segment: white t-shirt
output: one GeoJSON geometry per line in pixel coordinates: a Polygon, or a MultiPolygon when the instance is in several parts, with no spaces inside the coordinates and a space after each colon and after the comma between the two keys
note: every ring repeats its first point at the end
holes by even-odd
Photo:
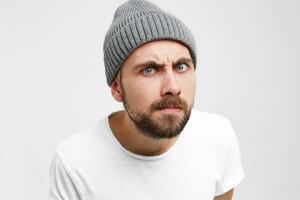
{"type": "Polygon", "coordinates": [[[50,169],[50,189],[49,200],[138,200],[213,200],[213,198],[226,192],[238,185],[244,177],[244,172],[237,138],[229,120],[217,114],[193,109],[190,119],[175,144],[166,152],[157,156],[143,156],[130,152],[123,147],[114,136],[109,125],[108,116],[66,139],[56,147],[50,169]]]}

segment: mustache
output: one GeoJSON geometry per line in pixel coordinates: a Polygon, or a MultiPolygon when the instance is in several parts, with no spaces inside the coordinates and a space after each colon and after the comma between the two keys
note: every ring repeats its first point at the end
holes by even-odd
{"type": "Polygon", "coordinates": [[[165,96],[161,99],[157,100],[151,104],[150,108],[151,112],[155,112],[153,111],[166,108],[179,108],[185,110],[187,110],[188,105],[187,104],[185,100],[180,98],[179,96],[165,96]]]}

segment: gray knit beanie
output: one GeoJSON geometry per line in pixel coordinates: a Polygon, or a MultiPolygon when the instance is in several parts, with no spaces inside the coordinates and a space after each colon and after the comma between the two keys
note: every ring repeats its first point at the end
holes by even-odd
{"type": "Polygon", "coordinates": [[[114,15],[113,21],[109,29],[106,34],[103,47],[104,53],[104,60],[107,83],[110,86],[116,74],[117,74],[126,58],[137,48],[143,44],[151,41],[165,39],[175,40],[184,44],[189,49],[195,68],[196,66],[196,45],[191,31],[178,19],[170,14],[165,12],[157,6],[145,0],[129,0],[118,7],[114,15]]]}

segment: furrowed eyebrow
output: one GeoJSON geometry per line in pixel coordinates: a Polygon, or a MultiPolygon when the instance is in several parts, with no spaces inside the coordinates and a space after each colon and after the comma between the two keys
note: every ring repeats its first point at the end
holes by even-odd
{"type": "MultiPolygon", "coordinates": [[[[135,71],[139,70],[139,69],[147,66],[156,67],[163,67],[164,65],[165,64],[158,63],[154,61],[150,60],[151,61],[146,61],[146,62],[135,65],[132,69],[135,71]]],[[[180,58],[175,62],[172,62],[172,65],[175,66],[182,63],[186,63],[190,65],[193,63],[192,60],[192,59],[184,57],[180,58]]]]}
{"type": "Polygon", "coordinates": [[[194,63],[193,62],[192,59],[184,57],[181,58],[180,58],[174,63],[172,64],[176,66],[177,65],[182,63],[186,63],[190,65],[194,63]]]}
{"type": "Polygon", "coordinates": [[[154,61],[149,60],[151,61],[147,61],[143,63],[138,64],[133,67],[134,72],[135,71],[139,70],[139,69],[147,66],[156,67],[161,67],[164,65],[159,63],[158,63],[154,61]]]}

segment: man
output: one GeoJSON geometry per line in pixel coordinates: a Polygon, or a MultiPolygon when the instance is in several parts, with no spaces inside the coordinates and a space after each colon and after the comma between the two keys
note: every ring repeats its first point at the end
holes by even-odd
{"type": "Polygon", "coordinates": [[[106,35],[104,43],[104,59],[107,82],[111,89],[111,93],[116,100],[123,103],[125,110],[112,113],[104,119],[75,134],[57,146],[54,154],[50,173],[51,177],[50,194],[49,199],[56,200],[82,199],[91,200],[130,200],[134,199],[149,200],[232,200],[233,188],[243,179],[244,173],[241,161],[238,143],[230,121],[220,115],[193,109],[196,82],[195,78],[196,58],[196,49],[194,39],[190,31],[181,21],[149,2],[142,0],[130,0],[121,5],[117,10],[114,16],[113,22],[106,35]]]}

